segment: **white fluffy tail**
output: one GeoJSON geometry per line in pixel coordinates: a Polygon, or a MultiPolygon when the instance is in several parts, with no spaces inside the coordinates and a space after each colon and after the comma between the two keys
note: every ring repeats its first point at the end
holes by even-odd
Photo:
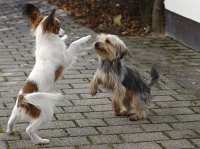
{"type": "Polygon", "coordinates": [[[83,37],[71,43],[66,51],[66,68],[71,66],[76,60],[78,56],[84,53],[89,49],[91,48],[88,46],[88,42],[91,38],[91,35],[89,35],[84,37],[83,37]]]}
{"type": "Polygon", "coordinates": [[[56,105],[59,101],[63,99],[64,96],[62,94],[58,93],[49,93],[35,92],[37,93],[32,93],[24,96],[25,99],[27,103],[33,104],[34,105],[40,109],[41,110],[41,114],[42,114],[49,117],[50,116],[52,116],[54,112],[54,109],[56,105]]]}

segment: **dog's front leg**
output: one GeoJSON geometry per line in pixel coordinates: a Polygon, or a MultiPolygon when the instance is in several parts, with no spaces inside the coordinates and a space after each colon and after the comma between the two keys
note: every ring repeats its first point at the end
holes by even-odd
{"type": "Polygon", "coordinates": [[[98,82],[98,77],[96,77],[91,81],[90,86],[90,91],[92,96],[96,95],[98,87],[99,81],[98,82]]]}
{"type": "Polygon", "coordinates": [[[125,95],[126,91],[125,87],[121,85],[117,85],[113,91],[112,105],[115,112],[115,115],[119,115],[121,111],[122,105],[123,107],[123,102],[125,95]]]}

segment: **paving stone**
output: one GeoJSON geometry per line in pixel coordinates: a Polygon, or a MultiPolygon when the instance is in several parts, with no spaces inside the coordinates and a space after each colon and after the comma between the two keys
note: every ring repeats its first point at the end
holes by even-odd
{"type": "MultiPolygon", "coordinates": [[[[194,106],[192,103],[194,102],[190,101],[175,101],[173,102],[156,102],[158,105],[164,108],[166,108],[173,107],[171,108],[175,107],[173,108],[180,107],[185,107],[194,106]]],[[[200,103],[199,102],[198,100],[196,104],[200,103]]]]}
{"type": "Polygon", "coordinates": [[[192,122],[188,122],[174,123],[171,124],[174,129],[180,130],[195,129],[199,129],[200,127],[200,122],[196,121],[192,122]]]}
{"type": "Polygon", "coordinates": [[[162,124],[141,124],[141,127],[147,132],[160,131],[173,130],[170,126],[164,123],[162,124]]]}
{"type": "MultiPolygon", "coordinates": [[[[47,129],[43,130],[39,130],[38,135],[42,137],[43,138],[50,138],[48,139],[55,138],[59,138],[66,137],[69,135],[62,129],[47,129]]],[[[21,135],[19,136],[23,139],[30,139],[30,138],[26,132],[24,131],[20,133],[21,135]]]]}
{"type": "Polygon", "coordinates": [[[174,101],[175,99],[173,97],[169,96],[154,96],[153,100],[151,101],[160,101],[158,102],[165,101],[174,101]]]}
{"type": "Polygon", "coordinates": [[[63,128],[75,127],[75,124],[71,121],[53,121],[49,124],[48,128],[52,128],[56,129],[63,128]]]}
{"type": "Polygon", "coordinates": [[[1,141],[0,142],[0,148],[3,149],[7,149],[7,146],[5,142],[1,141]]]}
{"type": "Polygon", "coordinates": [[[99,133],[92,127],[85,127],[83,128],[68,128],[67,131],[70,136],[83,136],[97,134],[99,133]]]}
{"type": "Polygon", "coordinates": [[[131,125],[135,124],[133,125],[140,124],[151,123],[149,121],[145,119],[138,121],[130,121],[128,117],[118,117],[116,118],[105,118],[104,121],[109,125],[131,125]]]}
{"type": "Polygon", "coordinates": [[[105,144],[112,143],[122,143],[122,141],[116,136],[118,135],[99,135],[95,136],[89,136],[89,137],[92,141],[93,143],[98,144],[102,144],[107,143],[105,144]]]}
{"type": "Polygon", "coordinates": [[[103,120],[99,119],[84,119],[82,120],[76,120],[76,122],[80,127],[93,126],[106,126],[105,122],[103,120]]]}
{"type": "Polygon", "coordinates": [[[24,148],[29,148],[35,149],[39,148],[34,145],[36,144],[33,144],[31,140],[18,140],[14,141],[8,141],[8,143],[11,149],[24,148]]]}
{"type": "Polygon", "coordinates": [[[20,138],[17,134],[9,135],[6,133],[0,133],[0,141],[1,139],[0,143],[1,141],[12,140],[19,140],[20,138]]]}
{"type": "Polygon", "coordinates": [[[194,112],[188,108],[187,107],[184,107],[180,108],[169,108],[155,109],[151,109],[159,115],[169,115],[184,114],[193,114],[194,112]]]}
{"type": "Polygon", "coordinates": [[[198,137],[198,135],[192,131],[190,130],[178,130],[174,131],[167,131],[167,134],[173,139],[181,139],[194,138],[198,137]]]}
{"type": "Polygon", "coordinates": [[[66,147],[50,147],[46,148],[46,147],[42,149],[56,149],[54,148],[59,149],[77,149],[74,147],[68,147],[64,146],[66,147]]]}
{"type": "Polygon", "coordinates": [[[113,145],[114,147],[114,149],[141,149],[139,148],[144,149],[161,149],[161,147],[155,143],[153,142],[145,142],[143,143],[131,143],[117,144],[113,145]]]}
{"type": "Polygon", "coordinates": [[[98,112],[84,113],[85,116],[90,119],[95,118],[93,119],[100,118],[113,118],[117,116],[115,116],[113,111],[107,111],[105,112],[98,112]]]}
{"type": "Polygon", "coordinates": [[[191,109],[196,113],[200,113],[200,108],[198,107],[192,107],[191,109]]]}
{"type": "Polygon", "coordinates": [[[200,114],[191,114],[187,115],[176,115],[176,119],[177,118],[179,122],[193,121],[200,121],[200,114]]]}
{"type": "Polygon", "coordinates": [[[88,145],[84,146],[79,146],[79,149],[109,149],[111,148],[107,145],[88,145]]]}
{"type": "Polygon", "coordinates": [[[112,110],[112,106],[110,105],[94,105],[90,107],[95,111],[111,111],[112,110]]]}
{"type": "Polygon", "coordinates": [[[56,114],[56,117],[60,120],[73,120],[80,119],[84,119],[83,115],[80,113],[69,113],[67,114],[56,114]]]}
{"type": "Polygon", "coordinates": [[[200,146],[200,139],[199,138],[197,139],[191,139],[191,141],[197,145],[199,148],[200,146]]]}
{"type": "Polygon", "coordinates": [[[194,148],[194,147],[191,143],[186,140],[170,140],[168,141],[160,141],[160,142],[164,147],[169,148],[194,148]]]}
{"type": "Polygon", "coordinates": [[[100,132],[102,134],[116,134],[127,133],[131,133],[142,132],[141,128],[139,126],[135,125],[125,125],[121,126],[113,126],[101,127],[97,127],[97,128],[100,132]]]}
{"type": "Polygon", "coordinates": [[[164,115],[162,116],[148,116],[147,119],[149,120],[153,123],[161,123],[171,122],[175,122],[179,121],[172,116],[164,115]]]}
{"type": "Polygon", "coordinates": [[[168,138],[163,134],[160,132],[154,132],[152,133],[143,133],[127,134],[122,134],[120,135],[123,139],[124,140],[127,142],[136,142],[151,141],[158,141],[162,140],[166,140],[170,139],[168,138]]]}
{"type": "Polygon", "coordinates": [[[90,144],[86,137],[68,137],[64,138],[64,137],[62,138],[51,138],[51,143],[47,145],[44,146],[47,147],[54,147],[52,146],[56,147],[60,147],[64,146],[62,147],[73,146],[82,145],[86,145],[90,144]]]}
{"type": "Polygon", "coordinates": [[[98,99],[94,100],[92,99],[78,100],[74,100],[72,101],[74,105],[89,105],[104,104],[111,104],[111,101],[109,99],[105,99],[101,98],[103,99],[98,99]]]}
{"type": "Polygon", "coordinates": [[[63,107],[66,113],[74,113],[87,112],[92,112],[93,110],[88,106],[74,106],[70,107],[63,107]]]}

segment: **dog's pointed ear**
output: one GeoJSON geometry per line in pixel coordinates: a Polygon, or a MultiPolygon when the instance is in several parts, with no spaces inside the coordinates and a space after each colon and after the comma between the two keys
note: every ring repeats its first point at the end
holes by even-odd
{"type": "Polygon", "coordinates": [[[32,23],[36,20],[37,16],[39,16],[41,14],[38,8],[34,5],[30,3],[26,4],[25,4],[22,9],[22,14],[28,18],[30,22],[31,23],[32,23]]]}
{"type": "Polygon", "coordinates": [[[32,28],[35,29],[43,17],[38,8],[34,5],[30,3],[28,3],[24,5],[22,9],[22,14],[28,18],[28,21],[32,28]]]}
{"type": "Polygon", "coordinates": [[[57,10],[53,9],[50,14],[45,20],[44,24],[43,25],[43,34],[47,33],[52,29],[50,28],[54,25],[55,13],[56,11],[57,10]]]}
{"type": "Polygon", "coordinates": [[[55,17],[55,15],[56,9],[53,9],[48,17],[50,19],[54,19],[55,17]]]}

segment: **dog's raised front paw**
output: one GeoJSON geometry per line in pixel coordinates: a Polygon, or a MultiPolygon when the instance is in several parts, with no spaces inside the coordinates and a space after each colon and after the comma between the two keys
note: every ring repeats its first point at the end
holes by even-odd
{"type": "Polygon", "coordinates": [[[92,91],[91,89],[91,95],[94,96],[97,94],[97,91],[93,89],[92,91]]]}

